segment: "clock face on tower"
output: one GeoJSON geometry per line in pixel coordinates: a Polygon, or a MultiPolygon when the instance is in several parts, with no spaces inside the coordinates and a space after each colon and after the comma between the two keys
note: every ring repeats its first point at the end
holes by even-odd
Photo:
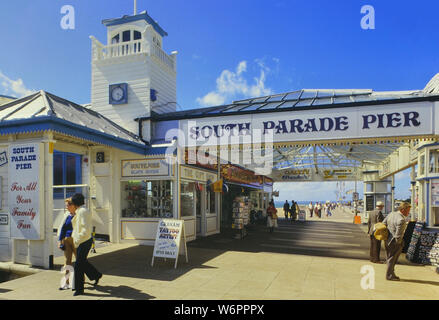
{"type": "Polygon", "coordinates": [[[109,86],[109,103],[112,104],[124,104],[128,102],[127,85],[126,83],[121,83],[119,84],[113,84],[109,86]]]}

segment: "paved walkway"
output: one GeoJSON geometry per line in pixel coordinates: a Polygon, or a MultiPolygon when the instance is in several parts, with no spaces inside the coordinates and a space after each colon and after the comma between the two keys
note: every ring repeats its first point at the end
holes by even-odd
{"type": "MultiPolygon", "coordinates": [[[[73,297],[71,291],[58,291],[61,275],[59,270],[63,262],[63,257],[55,257],[56,270],[40,270],[36,273],[0,284],[0,299],[87,300],[125,299],[208,300],[242,300],[321,299],[340,300],[359,299],[364,300],[379,299],[439,299],[439,277],[431,266],[411,265],[402,254],[395,271],[402,279],[398,283],[384,280],[385,265],[370,264],[367,258],[367,250],[360,241],[359,249],[365,251],[362,256],[345,257],[313,251],[301,254],[293,248],[273,248],[260,246],[283,234],[293,239],[298,230],[281,221],[281,226],[273,234],[269,234],[264,226],[255,227],[246,239],[236,240],[226,234],[217,235],[188,243],[189,264],[182,258],[174,270],[174,260],[156,259],[154,267],[150,266],[152,254],[152,247],[129,244],[115,244],[101,243],[97,249],[97,253],[89,253],[90,260],[104,275],[98,286],[94,288],[91,283],[86,282],[84,296],[73,297]],[[364,275],[371,275],[371,271],[375,273],[373,289],[364,290],[361,286],[364,275]],[[259,243],[250,241],[260,238],[259,243]]],[[[309,220],[302,225],[306,234],[306,228],[327,229],[325,225],[334,223],[339,220],[350,220],[350,223],[340,221],[339,232],[332,232],[336,235],[347,235],[355,229],[361,231],[354,233],[356,238],[362,236],[367,237],[360,225],[353,225],[350,213],[339,210],[332,218],[323,218],[319,221],[309,220]]],[[[342,237],[337,238],[327,241],[338,242],[342,237]]]]}

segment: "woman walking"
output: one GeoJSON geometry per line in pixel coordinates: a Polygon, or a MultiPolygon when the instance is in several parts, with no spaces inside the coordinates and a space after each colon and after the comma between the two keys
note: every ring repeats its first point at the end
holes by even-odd
{"type": "Polygon", "coordinates": [[[62,290],[72,288],[73,284],[69,282],[70,276],[68,275],[70,270],[72,270],[72,257],[74,254],[76,258],[76,248],[74,247],[72,235],[73,227],[71,222],[75,214],[75,212],[72,205],[71,198],[65,200],[67,209],[68,210],[65,214],[63,218],[62,222],[58,229],[58,247],[64,251],[65,260],[65,264],[62,271],[64,270],[65,274],[64,278],[65,282],[61,285],[59,289],[62,290]]]}

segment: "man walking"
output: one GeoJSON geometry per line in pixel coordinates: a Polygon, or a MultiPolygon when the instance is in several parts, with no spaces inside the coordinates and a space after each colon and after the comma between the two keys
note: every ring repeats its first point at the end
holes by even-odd
{"type": "Polygon", "coordinates": [[[381,240],[378,240],[374,237],[373,232],[374,225],[379,222],[383,222],[384,218],[383,212],[382,212],[384,207],[384,203],[380,201],[376,202],[376,209],[370,212],[368,222],[368,233],[370,237],[370,261],[374,263],[382,263],[380,260],[381,240]]]}
{"type": "Polygon", "coordinates": [[[403,202],[399,207],[397,211],[391,213],[384,219],[383,223],[387,226],[389,233],[388,239],[385,241],[385,245],[387,258],[387,265],[386,278],[387,280],[398,281],[401,279],[395,275],[394,270],[395,265],[402,251],[404,244],[403,237],[407,226],[406,219],[410,212],[411,204],[407,202],[403,202]]]}

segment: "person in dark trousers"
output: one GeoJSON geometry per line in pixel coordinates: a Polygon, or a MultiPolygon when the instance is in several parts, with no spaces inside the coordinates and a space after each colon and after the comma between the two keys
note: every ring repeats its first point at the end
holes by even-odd
{"type": "Polygon", "coordinates": [[[94,285],[97,285],[102,275],[87,259],[88,254],[91,248],[93,240],[92,237],[92,215],[87,209],[83,207],[84,203],[84,195],[77,193],[72,196],[71,201],[74,207],[75,215],[72,220],[73,232],[72,231],[73,242],[76,248],[76,259],[74,269],[74,275],[75,291],[74,296],[76,296],[84,294],[84,272],[90,280],[95,281],[94,285]]]}
{"type": "Polygon", "coordinates": [[[290,208],[288,201],[287,199],[286,202],[285,201],[283,208],[286,221],[287,219],[288,221],[288,216],[290,208]]]}
{"type": "Polygon", "coordinates": [[[411,204],[407,202],[404,202],[399,206],[398,211],[391,212],[382,222],[387,226],[389,233],[388,239],[385,242],[386,253],[387,257],[387,261],[386,280],[397,281],[401,279],[395,275],[394,270],[395,264],[396,264],[404,246],[403,238],[407,225],[406,219],[410,212],[411,204]]]}
{"type": "Polygon", "coordinates": [[[296,213],[296,204],[294,200],[292,200],[292,204],[290,210],[290,216],[292,223],[295,219],[296,213]]]}
{"type": "Polygon", "coordinates": [[[382,212],[384,207],[384,203],[379,200],[376,204],[376,210],[371,211],[369,215],[368,224],[368,232],[370,239],[370,261],[374,263],[384,263],[380,261],[381,240],[377,240],[373,234],[373,229],[375,224],[379,222],[383,222],[384,218],[383,212],[382,212]]]}

